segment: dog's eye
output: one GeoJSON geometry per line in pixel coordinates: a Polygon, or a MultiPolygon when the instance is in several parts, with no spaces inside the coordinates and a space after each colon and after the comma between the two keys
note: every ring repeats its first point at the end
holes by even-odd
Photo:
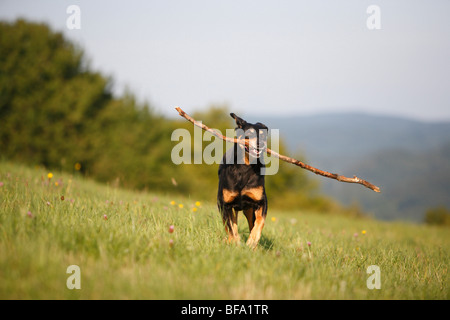
{"type": "Polygon", "coordinates": [[[255,137],[256,135],[256,131],[253,129],[248,129],[250,130],[246,131],[246,138],[249,138],[250,139],[255,137]]]}

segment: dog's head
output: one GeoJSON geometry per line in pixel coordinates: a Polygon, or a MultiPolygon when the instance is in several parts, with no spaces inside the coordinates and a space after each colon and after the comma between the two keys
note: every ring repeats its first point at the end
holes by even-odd
{"type": "Polygon", "coordinates": [[[237,137],[240,139],[248,139],[249,146],[245,146],[245,152],[250,156],[255,158],[259,158],[267,150],[268,127],[261,123],[252,124],[247,122],[233,113],[230,113],[230,115],[236,122],[237,128],[236,126],[237,137]]]}

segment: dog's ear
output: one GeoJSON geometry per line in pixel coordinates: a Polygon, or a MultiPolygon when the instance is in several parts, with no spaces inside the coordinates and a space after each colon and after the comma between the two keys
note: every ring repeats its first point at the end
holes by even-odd
{"type": "Polygon", "coordinates": [[[230,113],[230,116],[234,119],[235,119],[237,126],[242,129],[247,123],[246,121],[241,118],[237,116],[233,113],[230,113]]]}
{"type": "Polygon", "coordinates": [[[264,127],[262,128],[268,130],[268,127],[265,125],[259,122],[256,123],[256,124],[262,127],[264,127]]]}

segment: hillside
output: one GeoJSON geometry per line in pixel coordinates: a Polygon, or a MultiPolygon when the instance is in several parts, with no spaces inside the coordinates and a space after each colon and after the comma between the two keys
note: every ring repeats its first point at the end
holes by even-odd
{"type": "MultiPolygon", "coordinates": [[[[237,246],[226,243],[222,223],[214,203],[197,203],[196,199],[178,196],[129,191],[91,181],[80,176],[48,171],[41,167],[30,168],[0,161],[0,299],[287,299],[449,299],[448,274],[450,240],[448,230],[444,228],[326,215],[299,209],[295,211],[270,211],[259,247],[254,252],[244,245],[237,246]],[[379,266],[381,275],[381,290],[372,290],[367,287],[367,268],[372,265],[379,266]],[[80,274],[80,289],[71,289],[66,285],[72,274],[65,271],[72,265],[78,266],[80,274]]],[[[247,224],[241,216],[239,223],[239,230],[244,242],[248,236],[247,224]]]]}
{"type": "Polygon", "coordinates": [[[300,151],[307,156],[304,162],[328,171],[335,172],[349,176],[356,175],[372,182],[383,189],[380,195],[372,194],[360,188],[341,184],[321,178],[319,180],[325,193],[347,204],[354,202],[360,203],[366,211],[371,212],[375,217],[386,220],[407,220],[421,222],[428,208],[442,205],[450,207],[450,198],[447,193],[450,188],[450,123],[428,123],[400,118],[362,114],[331,114],[299,117],[253,117],[273,128],[280,128],[280,134],[285,140],[291,152],[300,151]]]}

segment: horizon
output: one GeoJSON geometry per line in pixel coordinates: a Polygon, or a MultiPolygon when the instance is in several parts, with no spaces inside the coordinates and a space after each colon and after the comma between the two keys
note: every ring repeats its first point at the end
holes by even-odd
{"type": "MultiPolygon", "coordinates": [[[[272,114],[266,113],[260,115],[264,117],[287,118],[287,117],[294,118],[307,118],[330,117],[350,117],[354,116],[361,117],[380,118],[400,120],[411,122],[416,122],[426,124],[450,124],[450,119],[426,119],[416,118],[411,116],[405,115],[400,115],[384,113],[376,113],[369,111],[323,111],[315,113],[301,114],[272,114]]],[[[249,117],[254,115],[249,113],[249,117]]]]}
{"type": "MultiPolygon", "coordinates": [[[[262,112],[258,114],[254,111],[250,112],[242,112],[242,110],[234,110],[232,106],[224,104],[219,106],[225,106],[228,111],[235,113],[243,117],[247,117],[257,119],[252,121],[257,121],[258,116],[261,117],[269,117],[281,119],[282,118],[308,118],[331,117],[339,117],[356,116],[377,118],[381,118],[414,122],[424,124],[450,124],[450,119],[426,119],[416,118],[412,116],[383,113],[377,113],[369,111],[348,110],[338,111],[323,111],[300,114],[292,113],[287,114],[285,113],[274,113],[262,112]]],[[[194,108],[191,110],[185,112],[189,113],[207,111],[213,105],[202,108],[194,108]]],[[[162,114],[170,119],[178,119],[179,115],[176,111],[173,115],[169,114],[162,114]]],[[[218,106],[217,103],[213,106],[218,106]]]]}

